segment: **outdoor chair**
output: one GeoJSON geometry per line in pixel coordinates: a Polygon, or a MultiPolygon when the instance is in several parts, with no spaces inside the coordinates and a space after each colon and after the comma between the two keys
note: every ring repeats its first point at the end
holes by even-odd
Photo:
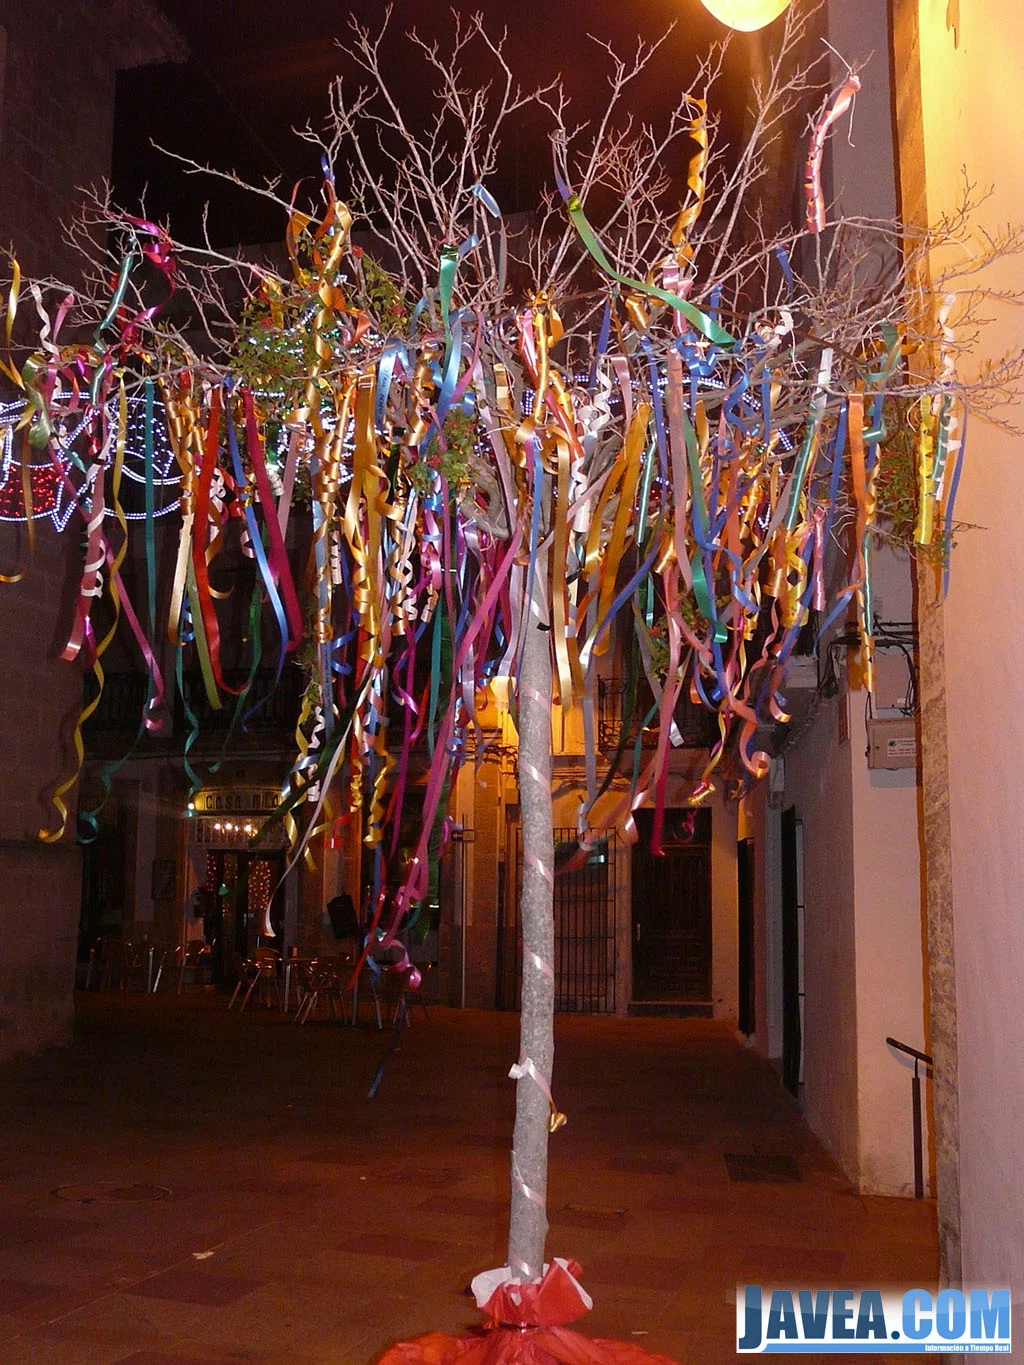
{"type": "Polygon", "coordinates": [[[86,987],[91,988],[94,976],[99,990],[127,990],[134,966],[134,959],[131,943],[116,935],[101,935],[91,951],[86,987]]]}
{"type": "Polygon", "coordinates": [[[173,945],[155,944],[152,947],[152,961],[149,967],[149,989],[154,995],[158,992],[165,970],[169,973],[172,967],[176,962],[179,948],[173,945]]]}
{"type": "Polygon", "coordinates": [[[255,992],[264,1003],[269,1003],[271,987],[279,1009],[281,1005],[280,982],[279,976],[280,956],[274,949],[256,948],[250,958],[244,959],[236,952],[231,955],[232,969],[237,977],[235,988],[228,1006],[230,1010],[244,989],[239,1012],[243,1012],[255,992]]]}
{"type": "Polygon", "coordinates": [[[344,990],[349,963],[341,955],[326,955],[316,959],[309,965],[305,992],[300,1002],[295,1018],[295,1023],[304,1024],[316,1009],[322,997],[328,1002],[332,1019],[336,1017],[339,1009],[343,1021],[347,1021],[347,1011],[344,995],[344,990]]]}
{"type": "Polygon", "coordinates": [[[429,1021],[429,1015],[423,993],[427,984],[427,976],[433,964],[415,964],[423,979],[415,990],[408,989],[408,978],[414,967],[408,967],[398,971],[386,968],[382,973],[378,985],[379,996],[388,1008],[388,1023],[394,1023],[404,998],[405,1001],[405,1023],[412,1024],[412,1011],[418,1007],[422,1012],[424,1020],[429,1021]]]}
{"type": "Polygon", "coordinates": [[[353,1008],[352,1023],[357,1024],[360,993],[367,995],[372,1000],[378,1030],[384,1028],[381,1009],[380,980],[380,971],[376,964],[372,965],[367,961],[362,964],[353,986],[353,1008]]]}
{"type": "Polygon", "coordinates": [[[178,994],[182,993],[185,982],[185,971],[191,971],[195,980],[200,963],[211,954],[210,946],[201,940],[192,940],[191,942],[155,949],[155,964],[152,988],[154,995],[159,989],[166,976],[166,984],[174,983],[178,994]]]}
{"type": "Polygon", "coordinates": [[[176,962],[178,975],[177,984],[177,993],[182,995],[185,983],[186,972],[191,971],[193,984],[197,983],[200,973],[200,968],[205,965],[208,969],[212,958],[212,950],[210,945],[201,940],[192,940],[186,944],[178,946],[176,957],[176,962]]]}

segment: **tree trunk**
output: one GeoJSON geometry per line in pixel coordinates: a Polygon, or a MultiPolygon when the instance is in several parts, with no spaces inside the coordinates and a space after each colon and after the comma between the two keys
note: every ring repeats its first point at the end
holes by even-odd
{"type": "Polygon", "coordinates": [[[921,799],[928,962],[928,994],[931,1053],[934,1059],[932,1093],[940,1284],[958,1286],[962,1283],[960,1182],[959,1177],[960,1132],[959,1127],[958,1039],[949,795],[949,769],[944,656],[944,625],[936,567],[919,556],[916,560],[920,698],[921,799]]]}
{"type": "Polygon", "coordinates": [[[512,1273],[522,1280],[536,1280],[542,1275],[547,1219],[545,1211],[551,1080],[553,1059],[554,961],[553,898],[554,848],[551,794],[551,668],[545,564],[537,563],[519,679],[519,778],[523,852],[521,909],[523,948],[520,1048],[511,1168],[511,1202],[508,1256],[512,1273]]]}

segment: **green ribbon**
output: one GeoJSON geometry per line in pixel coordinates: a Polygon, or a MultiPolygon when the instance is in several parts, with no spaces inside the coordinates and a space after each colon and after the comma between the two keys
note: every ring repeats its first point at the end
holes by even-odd
{"type": "MultiPolygon", "coordinates": [[[[32,356],[26,362],[21,372],[21,376],[26,395],[26,415],[31,422],[28,437],[28,444],[34,449],[45,449],[49,444],[52,433],[52,425],[46,405],[37,383],[37,376],[44,367],[39,356],[32,356]]],[[[85,473],[85,467],[69,447],[70,456],[80,471],[85,473]]]]}
{"type": "Polygon", "coordinates": [[[446,664],[450,664],[450,648],[444,649],[445,642],[444,616],[444,597],[443,590],[439,595],[432,627],[431,650],[431,674],[428,710],[427,735],[428,752],[432,758],[434,752],[441,687],[446,678],[447,671],[446,664]]]}
{"type": "Polygon", "coordinates": [[[441,248],[439,274],[439,296],[444,333],[446,341],[446,349],[450,349],[452,341],[451,316],[451,307],[455,277],[459,261],[459,250],[449,244],[441,248]]]}
{"type": "Polygon", "coordinates": [[[103,379],[109,368],[106,359],[107,348],[101,339],[103,334],[112,323],[123,301],[131,271],[138,259],[138,253],[133,249],[122,261],[118,279],[106,313],[94,334],[94,340],[100,359],[94,370],[90,386],[90,400],[95,406],[99,401],[99,392],[103,379]]]}
{"type": "Polygon", "coordinates": [[[939,416],[936,425],[936,438],[933,456],[932,487],[936,491],[942,486],[948,457],[949,437],[949,416],[952,405],[952,396],[947,392],[942,399],[939,416]]]}
{"type": "Polygon", "coordinates": [[[682,314],[698,332],[714,344],[724,347],[733,347],[736,339],[708,315],[676,294],[625,275],[613,267],[585,216],[579,196],[572,194],[567,201],[567,208],[570,219],[584,244],[603,271],[612,278],[632,289],[659,300],[682,314]]]}
{"type": "Polygon", "coordinates": [[[790,499],[784,524],[787,533],[792,533],[798,518],[801,493],[819,424],[820,414],[816,406],[812,402],[812,409],[791,478],[790,491],[790,499]]]}

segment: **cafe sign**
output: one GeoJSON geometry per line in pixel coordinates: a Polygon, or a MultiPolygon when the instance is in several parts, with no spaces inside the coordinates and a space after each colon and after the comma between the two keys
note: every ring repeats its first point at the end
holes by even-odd
{"type": "Polygon", "coordinates": [[[282,800],[280,790],[276,787],[235,786],[230,788],[205,788],[194,795],[190,803],[190,809],[198,815],[268,814],[276,810],[282,800]]]}

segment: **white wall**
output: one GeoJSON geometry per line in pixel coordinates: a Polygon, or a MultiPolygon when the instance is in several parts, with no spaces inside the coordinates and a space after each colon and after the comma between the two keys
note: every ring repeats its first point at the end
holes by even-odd
{"type": "Polygon", "coordinates": [[[855,899],[854,817],[850,743],[836,744],[839,699],[825,703],[799,746],[785,754],[785,806],[793,805],[803,824],[804,872],[804,1110],[807,1122],[851,1180],[857,1181],[859,1170],[858,1057],[858,970],[855,899]]]}
{"type": "Polygon", "coordinates": [[[917,788],[914,772],[880,773],[867,769],[863,691],[826,703],[797,748],[785,754],[785,806],[793,805],[803,823],[805,928],[804,1108],[809,1123],[847,1174],[866,1193],[912,1196],[914,1184],[910,1078],[905,1066],[884,1044],[888,1035],[924,1051],[927,1047],[917,788]],[[838,743],[838,718],[841,708],[848,707],[850,739],[838,743]]]}
{"type": "MultiPolygon", "coordinates": [[[[1024,599],[1020,587],[1022,449],[1020,441],[977,419],[968,430],[965,470],[956,510],[958,519],[985,527],[959,535],[945,615],[950,801],[959,1049],[960,1166],[963,1274],[965,1283],[1012,1285],[1018,1305],[1024,1296],[1024,1058],[1020,1026],[1024,985],[1024,599]]],[[[976,217],[990,228],[1024,221],[1024,177],[1018,116],[1024,48],[1024,9],[985,0],[959,0],[959,48],[947,28],[947,0],[919,0],[923,116],[929,218],[955,205],[963,163],[971,180],[994,191],[976,217]]],[[[971,364],[1024,345],[1024,311],[992,304],[984,310],[998,321],[982,335],[971,364]]],[[[998,263],[985,278],[992,288],[1022,289],[1022,265],[1019,258],[998,263]]],[[[1024,1335],[1024,1319],[1018,1307],[1013,1327],[1019,1342],[1024,1335]]],[[[1024,424],[1024,404],[1010,415],[1024,424]]]]}
{"type": "MultiPolygon", "coordinates": [[[[914,1183],[910,1070],[905,1056],[890,1052],[884,1041],[887,1035],[927,1052],[924,932],[918,824],[918,796],[913,769],[898,773],[872,772],[866,767],[863,693],[851,696],[851,743],[855,858],[859,1147],[859,1186],[868,1193],[913,1196],[914,1183]],[[899,785],[890,779],[905,777],[910,781],[899,785]]],[[[927,1191],[930,1176],[926,1163],[925,1178],[927,1191]]]]}
{"type": "MultiPolygon", "coordinates": [[[[906,1070],[884,1045],[888,1034],[921,1049],[926,1045],[918,804],[914,773],[882,774],[867,770],[863,690],[849,696],[824,703],[811,726],[785,756],[785,789],[780,805],[793,805],[803,824],[804,874],[804,1109],[810,1125],[851,1179],[865,1192],[888,1194],[914,1193],[910,1081],[906,1070]],[[849,739],[839,742],[840,709],[848,707],[849,739]]],[[[832,0],[829,6],[829,38],[845,60],[865,65],[852,133],[844,124],[831,139],[832,185],[838,212],[891,219],[895,212],[889,85],[887,0],[832,0]]],[[[879,551],[873,568],[876,606],[888,621],[909,621],[914,613],[908,563],[879,551]]],[[[764,994],[770,1003],[773,992],[770,918],[762,934],[764,994]]],[[[765,1036],[759,1020],[758,1041],[762,1048],[781,1041],[765,1036]]],[[[768,848],[764,875],[779,876],[768,848]]],[[[835,59],[833,75],[840,80],[845,68],[835,59]]]]}

